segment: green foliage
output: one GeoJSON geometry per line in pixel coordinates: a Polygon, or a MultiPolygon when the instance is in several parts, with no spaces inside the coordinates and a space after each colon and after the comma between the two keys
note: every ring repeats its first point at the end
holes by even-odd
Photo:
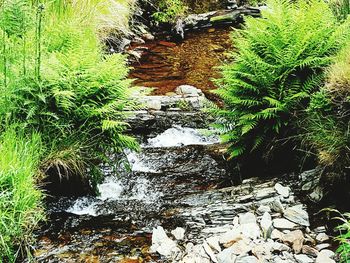
{"type": "Polygon", "coordinates": [[[346,20],[348,16],[350,13],[350,0],[330,0],[329,3],[329,4],[337,18],[341,21],[346,20]]]}
{"type": "Polygon", "coordinates": [[[41,192],[37,189],[36,184],[38,173],[38,167],[42,152],[40,150],[42,146],[39,134],[35,133],[30,136],[26,136],[21,132],[17,132],[15,128],[10,127],[0,136],[0,149],[1,153],[0,158],[0,262],[14,262],[17,256],[25,252],[26,244],[31,240],[29,235],[38,222],[44,218],[41,202],[42,198],[41,192]]]}
{"type": "Polygon", "coordinates": [[[170,23],[175,22],[176,18],[183,16],[186,12],[188,8],[183,1],[184,0],[158,0],[156,4],[158,11],[153,14],[153,16],[157,22],[161,22],[165,23],[169,22],[170,23]]]}
{"type": "Polygon", "coordinates": [[[313,95],[309,106],[307,110],[307,115],[305,119],[301,124],[305,131],[304,141],[317,155],[321,164],[331,167],[336,173],[343,174],[346,167],[350,165],[350,119],[349,115],[350,105],[350,48],[348,44],[339,54],[335,62],[328,71],[327,78],[327,84],[318,92],[313,95]]]}
{"type": "Polygon", "coordinates": [[[268,8],[262,12],[262,18],[247,18],[244,29],[235,31],[232,37],[237,51],[233,52],[234,62],[222,67],[223,78],[219,82],[220,87],[216,92],[225,101],[225,109],[216,109],[215,113],[221,117],[219,127],[223,133],[222,137],[224,141],[232,143],[229,150],[233,158],[247,151],[253,151],[276,140],[295,135],[293,121],[299,116],[299,112],[307,106],[311,95],[317,90],[323,81],[323,69],[330,64],[334,55],[349,37],[349,22],[339,25],[331,10],[327,4],[320,0],[290,2],[281,0],[273,0],[268,2],[268,8]]]}

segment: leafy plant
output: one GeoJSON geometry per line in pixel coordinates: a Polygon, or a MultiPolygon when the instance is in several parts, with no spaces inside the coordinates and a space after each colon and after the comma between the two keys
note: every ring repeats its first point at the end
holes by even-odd
{"type": "Polygon", "coordinates": [[[348,16],[350,13],[350,1],[348,0],[330,0],[329,3],[329,4],[337,18],[341,21],[346,20],[348,16]]]}
{"type": "Polygon", "coordinates": [[[268,2],[268,8],[262,12],[262,18],[247,18],[244,29],[234,31],[232,37],[236,51],[232,52],[234,58],[233,62],[222,67],[223,78],[219,82],[220,87],[216,92],[225,101],[225,108],[213,110],[221,118],[219,126],[223,134],[221,139],[232,144],[228,150],[233,158],[247,151],[253,151],[259,149],[266,149],[270,142],[298,134],[294,124],[299,115],[299,112],[307,107],[311,95],[318,90],[324,79],[323,72],[325,67],[331,63],[333,57],[349,37],[349,22],[340,25],[327,4],[320,0],[290,2],[282,0],[273,0],[268,2]]]}
{"type": "Polygon", "coordinates": [[[349,52],[350,48],[348,44],[337,57],[334,64],[330,67],[327,73],[327,83],[321,90],[313,95],[309,106],[307,110],[307,115],[301,123],[305,130],[304,143],[311,147],[311,151],[315,151],[321,164],[332,168],[337,173],[344,174],[346,167],[350,165],[350,118],[349,114],[350,106],[350,56],[349,52]]]}
{"type": "Polygon", "coordinates": [[[30,233],[40,220],[44,218],[41,200],[42,200],[42,194],[38,189],[36,185],[38,176],[38,168],[42,152],[42,143],[39,133],[34,133],[30,136],[26,136],[13,126],[7,129],[0,137],[0,149],[1,153],[0,158],[0,262],[14,262],[17,257],[25,253],[26,248],[30,240],[30,233]]]}
{"type": "Polygon", "coordinates": [[[159,0],[156,4],[158,11],[153,14],[153,16],[157,22],[170,23],[175,22],[175,20],[179,17],[183,16],[186,12],[188,8],[182,0],[159,0]]]}

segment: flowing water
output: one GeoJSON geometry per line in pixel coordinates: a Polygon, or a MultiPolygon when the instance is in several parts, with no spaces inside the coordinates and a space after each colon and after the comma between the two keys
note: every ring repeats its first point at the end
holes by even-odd
{"type": "MultiPolygon", "coordinates": [[[[194,240],[198,235],[198,229],[204,225],[213,227],[231,222],[234,214],[232,209],[238,204],[223,202],[226,193],[216,191],[232,184],[237,180],[224,156],[224,146],[219,144],[218,138],[210,131],[201,129],[207,124],[206,119],[196,119],[197,112],[163,112],[164,118],[157,122],[143,122],[142,118],[136,117],[134,124],[142,126],[130,132],[140,139],[142,151],[138,153],[126,151],[125,155],[130,165],[131,170],[122,164],[118,173],[105,169],[105,180],[98,186],[99,196],[88,195],[76,198],[62,197],[51,198],[47,203],[48,221],[35,233],[37,241],[33,247],[34,257],[38,262],[164,262],[158,256],[149,252],[152,229],[160,225],[166,228],[187,227],[194,240]],[[221,203],[229,207],[226,214],[217,206],[221,203]],[[209,208],[211,212],[202,212],[209,208]],[[165,124],[170,120],[171,125],[165,124]]],[[[145,51],[141,59],[133,65],[134,69],[130,75],[137,85],[156,88],[153,94],[167,94],[182,84],[194,85],[206,92],[215,88],[212,78],[219,76],[215,68],[226,59],[226,52],[230,47],[229,28],[209,28],[187,34],[185,40],[176,43],[162,40],[157,40],[131,47],[145,51]]]]}

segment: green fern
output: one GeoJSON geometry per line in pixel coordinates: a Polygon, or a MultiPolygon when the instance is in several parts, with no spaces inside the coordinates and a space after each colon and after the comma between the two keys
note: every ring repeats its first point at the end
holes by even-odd
{"type": "Polygon", "coordinates": [[[213,110],[217,115],[223,118],[220,122],[224,140],[233,144],[229,150],[232,156],[237,156],[247,151],[257,150],[275,139],[292,135],[293,118],[297,118],[296,114],[306,107],[311,96],[322,84],[324,80],[323,72],[325,67],[331,63],[333,57],[350,36],[349,23],[339,24],[328,5],[320,0],[290,2],[283,0],[270,0],[268,4],[268,8],[262,12],[262,18],[247,18],[244,29],[234,31],[232,37],[236,51],[232,52],[233,62],[221,67],[223,78],[218,81],[220,88],[215,92],[225,101],[225,108],[213,110]],[[227,123],[231,124],[229,130],[227,123]]]}

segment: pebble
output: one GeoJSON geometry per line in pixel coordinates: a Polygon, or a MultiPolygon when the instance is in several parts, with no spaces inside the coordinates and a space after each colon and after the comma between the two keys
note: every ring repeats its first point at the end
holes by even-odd
{"type": "Polygon", "coordinates": [[[329,248],[331,245],[328,243],[322,243],[324,244],[319,244],[314,247],[319,251],[321,251],[321,250],[329,248]]]}
{"type": "Polygon", "coordinates": [[[327,234],[323,233],[319,233],[316,237],[316,241],[320,243],[321,243],[325,242],[329,240],[329,236],[327,234]]]}
{"type": "Polygon", "coordinates": [[[334,256],[334,252],[333,255],[331,254],[327,251],[324,250],[320,252],[316,259],[315,263],[335,263],[335,261],[330,257],[334,256]],[[323,252],[324,251],[326,252],[323,252]]]}
{"type": "Polygon", "coordinates": [[[295,228],[297,225],[294,223],[286,219],[282,218],[277,218],[273,220],[273,226],[278,229],[290,229],[290,230],[295,228]]]}
{"type": "Polygon", "coordinates": [[[297,224],[308,227],[309,226],[310,226],[308,213],[304,210],[302,205],[298,205],[286,209],[284,212],[284,217],[289,220],[297,224]]]}
{"type": "Polygon", "coordinates": [[[308,256],[304,254],[298,254],[294,256],[297,262],[300,263],[313,263],[314,261],[313,259],[308,256]]]}
{"type": "Polygon", "coordinates": [[[302,253],[313,257],[317,257],[319,253],[320,252],[316,249],[307,245],[303,245],[302,249],[302,253]]]}
{"type": "Polygon", "coordinates": [[[283,186],[279,183],[278,182],[275,186],[275,189],[278,194],[285,198],[289,197],[290,193],[290,191],[289,187],[285,187],[283,186]]]}
{"type": "Polygon", "coordinates": [[[257,212],[259,215],[263,215],[265,212],[270,213],[271,213],[271,209],[270,207],[265,205],[261,205],[257,210],[257,212]]]}
{"type": "Polygon", "coordinates": [[[291,233],[285,234],[283,235],[282,240],[285,243],[291,244],[294,251],[297,254],[301,252],[304,240],[304,236],[302,231],[300,230],[296,230],[294,231],[289,232],[291,233]]]}
{"type": "Polygon", "coordinates": [[[177,227],[177,228],[171,231],[171,233],[175,238],[177,240],[183,240],[185,236],[185,229],[180,227],[177,227]]]}

